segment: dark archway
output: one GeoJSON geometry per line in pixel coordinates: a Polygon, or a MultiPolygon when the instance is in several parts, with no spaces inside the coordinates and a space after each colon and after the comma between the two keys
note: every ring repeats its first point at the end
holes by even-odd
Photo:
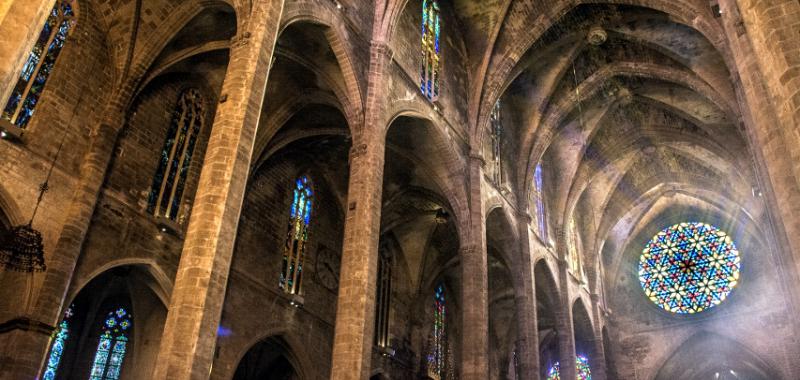
{"type": "Polygon", "coordinates": [[[556,312],[559,302],[558,289],[554,278],[551,271],[548,267],[546,260],[541,260],[536,263],[534,270],[535,288],[537,315],[537,325],[539,341],[540,375],[541,378],[546,378],[546,374],[550,367],[558,361],[558,342],[556,326],[556,312]]]}
{"type": "Polygon", "coordinates": [[[587,357],[588,358],[593,356],[594,348],[594,336],[592,327],[592,323],[587,310],[583,302],[579,298],[573,305],[572,312],[576,355],[587,357]]]}
{"type": "Polygon", "coordinates": [[[285,340],[279,337],[270,337],[263,340],[251,347],[238,364],[233,380],[299,380],[303,378],[298,370],[297,361],[285,340]]]}
{"type": "Polygon", "coordinates": [[[77,294],[70,304],[65,304],[61,325],[68,329],[57,366],[53,368],[49,366],[52,353],[48,352],[43,372],[51,369],[57,380],[87,379],[92,372],[101,371],[109,377],[115,372],[120,380],[150,378],[157,359],[157,351],[166,315],[166,307],[158,296],[158,291],[152,287],[155,282],[147,268],[141,265],[126,265],[109,269],[89,281],[77,294]],[[102,350],[109,359],[97,364],[102,350]],[[108,345],[101,349],[103,340],[108,340],[108,345]],[[113,325],[108,321],[113,319],[113,325]],[[122,322],[128,322],[123,327],[122,322]]]}

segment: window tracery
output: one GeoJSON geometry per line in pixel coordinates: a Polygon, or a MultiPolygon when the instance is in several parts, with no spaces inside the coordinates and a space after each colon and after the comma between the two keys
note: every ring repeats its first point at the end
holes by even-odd
{"type": "Polygon", "coordinates": [[[496,186],[502,185],[502,165],[501,152],[503,132],[503,127],[501,119],[501,102],[498,100],[493,108],[490,116],[491,128],[492,153],[493,173],[493,181],[496,186]]]}
{"type": "Polygon", "coordinates": [[[546,244],[548,240],[548,232],[546,218],[546,212],[544,199],[543,172],[541,163],[538,163],[535,168],[534,175],[534,192],[533,192],[536,214],[537,231],[541,240],[546,244]]]}
{"type": "Polygon", "coordinates": [[[440,8],[437,0],[423,0],[422,7],[422,37],[421,41],[422,55],[422,59],[420,69],[420,78],[421,76],[420,88],[423,94],[432,101],[437,101],[440,91],[441,62],[440,35],[440,8]]]}
{"type": "Polygon", "coordinates": [[[29,123],[42,94],[44,87],[71,32],[77,20],[76,7],[73,0],[58,0],[51,11],[23,67],[17,82],[13,89],[2,114],[2,118],[21,128],[25,128],[29,123]]]}
{"type": "Polygon", "coordinates": [[[64,313],[63,319],[56,329],[53,334],[53,341],[50,348],[47,362],[46,363],[45,371],[42,377],[43,380],[51,380],[55,379],[70,332],[70,319],[73,314],[73,306],[70,306],[64,313]]]}
{"type": "Polygon", "coordinates": [[[183,198],[188,174],[198,139],[204,125],[204,103],[198,89],[188,89],[182,93],[175,108],[170,126],[161,153],[156,173],[153,178],[152,186],[148,200],[148,211],[155,215],[173,220],[177,219],[183,198]]]}
{"type": "Polygon", "coordinates": [[[301,294],[302,274],[305,255],[305,247],[308,239],[312,214],[312,208],[314,200],[314,193],[312,183],[307,174],[295,179],[287,235],[284,250],[283,262],[279,285],[287,294],[301,294]]]}
{"type": "Polygon", "coordinates": [[[661,231],[653,237],[643,250],[639,264],[639,278],[641,286],[649,299],[663,309],[673,313],[682,314],[698,313],[715,306],[723,302],[738,283],[740,272],[740,256],[734,242],[728,234],[709,224],[694,222],[676,224],[661,231]]]}
{"type": "Polygon", "coordinates": [[[378,270],[378,281],[376,307],[375,344],[380,347],[389,347],[389,317],[391,297],[392,267],[392,259],[391,254],[386,247],[381,247],[379,255],[378,270]]]}
{"type": "Polygon", "coordinates": [[[100,337],[90,374],[90,380],[118,380],[129,341],[128,335],[132,326],[132,316],[123,308],[121,307],[109,312],[102,325],[102,333],[100,337]]]}

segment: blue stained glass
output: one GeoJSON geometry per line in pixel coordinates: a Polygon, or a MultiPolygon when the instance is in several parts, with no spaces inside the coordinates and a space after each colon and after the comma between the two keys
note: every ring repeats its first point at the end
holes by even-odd
{"type": "Polygon", "coordinates": [[[536,165],[534,173],[534,193],[536,209],[536,217],[539,235],[543,241],[547,241],[546,215],[543,194],[543,177],[541,164],[540,163],[536,165]]]}
{"type": "MultiPolygon", "coordinates": [[[[576,376],[577,380],[591,380],[591,373],[589,363],[586,357],[581,355],[577,355],[576,360],[576,376]]],[[[546,380],[560,380],[560,375],[559,373],[560,367],[558,362],[555,362],[548,371],[546,380]]]]}
{"type": "Polygon", "coordinates": [[[692,222],[676,224],[661,231],[646,245],[641,256],[639,266],[639,277],[641,286],[650,300],[663,309],[674,313],[683,314],[697,313],[715,306],[724,301],[738,282],[740,269],[740,260],[739,253],[732,239],[724,232],[713,226],[703,223],[692,222]]]}
{"type": "Polygon", "coordinates": [[[7,103],[3,110],[2,117],[21,128],[25,128],[30,120],[38,103],[45,84],[51,73],[57,59],[74,24],[74,11],[71,5],[71,0],[59,0],[55,4],[39,35],[29,56],[22,68],[19,79],[14,87],[7,103]]]}
{"type": "Polygon", "coordinates": [[[109,312],[102,326],[102,333],[99,340],[92,368],[90,374],[90,380],[115,380],[119,379],[120,373],[127,347],[127,331],[131,326],[131,320],[132,316],[123,308],[119,308],[109,312]]]}
{"type": "Polygon", "coordinates": [[[69,336],[69,319],[72,315],[72,305],[64,312],[64,318],[56,330],[53,343],[51,347],[45,371],[42,378],[45,380],[54,380],[69,336]]]}
{"type": "Polygon", "coordinates": [[[302,278],[302,269],[304,258],[304,251],[312,216],[313,198],[313,187],[309,178],[304,175],[295,180],[292,195],[292,202],[290,208],[290,219],[288,225],[287,239],[284,248],[284,254],[279,286],[292,295],[300,292],[300,285],[302,278]]]}
{"type": "Polygon", "coordinates": [[[439,6],[437,0],[424,0],[422,6],[422,19],[421,28],[422,36],[421,40],[422,56],[420,67],[420,88],[424,95],[431,100],[435,100],[439,97],[440,59],[440,23],[439,6]]]}
{"type": "Polygon", "coordinates": [[[434,322],[432,335],[431,350],[427,357],[428,367],[428,373],[436,378],[443,379],[448,377],[448,367],[447,369],[448,352],[446,328],[446,307],[445,290],[444,286],[441,282],[434,290],[434,322]]]}

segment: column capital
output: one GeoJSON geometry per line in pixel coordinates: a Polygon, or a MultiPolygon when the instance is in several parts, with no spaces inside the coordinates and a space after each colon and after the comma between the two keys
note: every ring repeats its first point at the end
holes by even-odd
{"type": "Polygon", "coordinates": [[[391,59],[393,58],[393,51],[386,41],[374,39],[370,41],[370,48],[371,52],[383,55],[391,59]]]}

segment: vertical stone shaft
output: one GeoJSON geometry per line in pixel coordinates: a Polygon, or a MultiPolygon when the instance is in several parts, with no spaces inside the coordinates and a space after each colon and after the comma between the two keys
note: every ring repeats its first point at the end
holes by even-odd
{"type": "Polygon", "coordinates": [[[600,295],[596,293],[591,294],[592,304],[592,308],[591,313],[595,316],[593,320],[593,330],[594,338],[592,346],[592,353],[589,359],[590,363],[592,378],[594,380],[607,380],[607,372],[605,354],[605,348],[603,344],[603,340],[600,305],[600,295]]]}
{"type": "Polygon", "coordinates": [[[372,42],[364,127],[355,137],[350,156],[350,173],[339,290],[338,295],[332,362],[331,379],[339,380],[354,379],[367,379],[369,376],[374,327],[376,278],[385,151],[384,126],[381,122],[384,95],[386,90],[387,68],[391,61],[389,48],[384,43],[372,42]]]}
{"type": "Polygon", "coordinates": [[[221,98],[225,100],[218,107],[210,137],[178,270],[160,347],[159,358],[153,379],[185,380],[209,378],[235,238],[248,176],[255,136],[261,111],[272,54],[277,36],[284,1],[258,1],[249,19],[246,30],[241,30],[231,43],[230,60],[223,86],[221,98]]]}
{"type": "Polygon", "coordinates": [[[0,107],[4,107],[19,76],[25,61],[28,57],[50,11],[55,4],[55,0],[5,0],[0,2],[0,36],[4,36],[0,40],[0,103],[0,107]]]}
{"type": "Polygon", "coordinates": [[[464,380],[484,380],[489,378],[488,305],[488,272],[486,230],[486,222],[482,196],[483,160],[479,155],[471,154],[469,164],[469,188],[470,230],[467,235],[470,240],[461,250],[462,287],[463,312],[462,317],[462,356],[461,375],[464,380]]]}
{"type": "Polygon", "coordinates": [[[518,310],[518,316],[517,320],[519,333],[518,350],[517,354],[520,374],[519,379],[538,379],[540,371],[539,366],[539,347],[538,328],[534,274],[530,241],[530,231],[531,215],[527,214],[522,214],[518,217],[520,257],[520,266],[523,282],[523,295],[517,297],[516,302],[518,310]]]}
{"type": "Polygon", "coordinates": [[[560,372],[560,378],[565,379],[576,379],[576,357],[574,329],[570,296],[570,279],[567,248],[565,230],[563,226],[557,230],[557,241],[556,245],[559,258],[559,281],[561,285],[560,302],[556,315],[557,321],[556,321],[558,337],[560,372]]]}
{"type": "MultiPolygon", "coordinates": [[[[791,17],[789,10],[800,10],[800,3],[787,1],[738,1],[745,17],[741,18],[735,0],[724,0],[719,3],[723,8],[723,24],[738,75],[736,85],[738,99],[749,142],[761,170],[760,177],[766,201],[776,226],[783,226],[783,231],[776,231],[781,244],[793,253],[795,270],[787,273],[797,281],[800,270],[800,218],[800,179],[800,158],[795,150],[800,149],[800,108],[796,108],[793,114],[787,110],[790,96],[794,102],[800,101],[797,93],[800,89],[800,76],[797,72],[798,66],[789,67],[788,62],[796,61],[791,56],[797,53],[797,39],[780,43],[770,40],[765,40],[761,33],[783,35],[784,31],[777,32],[774,28],[787,28],[791,17]],[[768,19],[771,14],[775,19],[768,19]],[[777,11],[768,12],[770,8],[777,11]]],[[[796,290],[794,296],[798,297],[796,290]]]]}

